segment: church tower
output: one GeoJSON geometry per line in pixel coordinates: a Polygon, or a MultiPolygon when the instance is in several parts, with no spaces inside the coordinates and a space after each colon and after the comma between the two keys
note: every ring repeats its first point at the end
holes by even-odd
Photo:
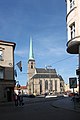
{"type": "Polygon", "coordinates": [[[32,77],[35,73],[35,61],[34,57],[33,50],[32,37],[30,37],[30,48],[29,53],[28,66],[28,79],[29,81],[31,77],[32,79],[32,77]]]}

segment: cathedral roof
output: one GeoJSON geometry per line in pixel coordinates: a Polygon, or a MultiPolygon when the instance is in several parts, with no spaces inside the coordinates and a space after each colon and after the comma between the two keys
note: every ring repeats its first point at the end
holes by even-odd
{"type": "Polygon", "coordinates": [[[57,74],[55,69],[48,69],[40,68],[36,68],[36,73],[32,78],[32,79],[35,78],[59,78],[57,74]]]}
{"type": "Polygon", "coordinates": [[[58,78],[58,75],[56,74],[35,74],[32,78],[32,79],[35,78],[58,78]]]}
{"type": "Polygon", "coordinates": [[[36,73],[48,73],[57,74],[55,69],[48,69],[40,68],[36,68],[36,73]]]}

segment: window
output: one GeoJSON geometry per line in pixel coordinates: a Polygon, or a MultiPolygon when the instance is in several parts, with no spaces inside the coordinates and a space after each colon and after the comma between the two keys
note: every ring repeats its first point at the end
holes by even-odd
{"type": "Polygon", "coordinates": [[[0,79],[3,79],[4,77],[4,71],[1,67],[0,69],[0,79]]]}
{"type": "Polygon", "coordinates": [[[42,92],[42,80],[40,80],[40,95],[42,92]]]}
{"type": "Polygon", "coordinates": [[[33,62],[31,62],[31,69],[33,69],[33,62]]]}
{"type": "Polygon", "coordinates": [[[3,51],[1,49],[0,51],[0,60],[2,60],[3,55],[3,51]]]}
{"type": "Polygon", "coordinates": [[[75,36],[75,23],[71,24],[70,26],[71,38],[72,40],[75,36]]]}
{"type": "Polygon", "coordinates": [[[45,84],[45,90],[48,90],[48,81],[46,79],[45,84]]]}
{"type": "Polygon", "coordinates": [[[50,80],[50,91],[52,91],[52,80],[50,80]]]}
{"type": "Polygon", "coordinates": [[[55,91],[57,91],[57,80],[55,80],[55,91]]]}
{"type": "Polygon", "coordinates": [[[75,4],[75,0],[70,0],[70,9],[72,9],[73,8],[75,4]]]}

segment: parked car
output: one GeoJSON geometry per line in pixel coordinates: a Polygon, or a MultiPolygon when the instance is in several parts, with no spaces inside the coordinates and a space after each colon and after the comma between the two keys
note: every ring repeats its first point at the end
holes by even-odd
{"type": "Polygon", "coordinates": [[[35,95],[31,94],[30,93],[29,98],[35,98],[35,95]]]}
{"type": "Polygon", "coordinates": [[[75,93],[69,93],[68,97],[69,96],[70,97],[75,96],[75,93]]]}
{"type": "Polygon", "coordinates": [[[27,94],[22,94],[23,97],[29,97],[29,95],[27,94]]]}

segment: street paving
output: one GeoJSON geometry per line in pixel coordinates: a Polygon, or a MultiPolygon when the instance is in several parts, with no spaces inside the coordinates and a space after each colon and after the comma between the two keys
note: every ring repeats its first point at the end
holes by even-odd
{"type": "MultiPolygon", "coordinates": [[[[11,106],[11,103],[1,106],[0,107],[0,120],[13,120],[11,119],[19,120],[17,119],[22,120],[24,119],[29,120],[54,120],[52,119],[57,120],[77,120],[75,119],[79,120],[80,118],[80,113],[78,112],[73,111],[68,109],[63,109],[62,106],[58,106],[62,104],[62,103],[66,103],[65,107],[67,104],[69,107],[69,101],[70,97],[69,99],[67,98],[63,98],[59,97],[61,98],[31,98],[29,99],[25,98],[24,100],[24,104],[25,102],[24,106],[20,106],[16,107],[13,102],[11,106]],[[30,104],[26,103],[28,102],[30,101],[32,102],[30,104]],[[35,101],[34,104],[32,101],[35,101]]],[[[72,102],[71,100],[70,102],[72,102]]]]}

